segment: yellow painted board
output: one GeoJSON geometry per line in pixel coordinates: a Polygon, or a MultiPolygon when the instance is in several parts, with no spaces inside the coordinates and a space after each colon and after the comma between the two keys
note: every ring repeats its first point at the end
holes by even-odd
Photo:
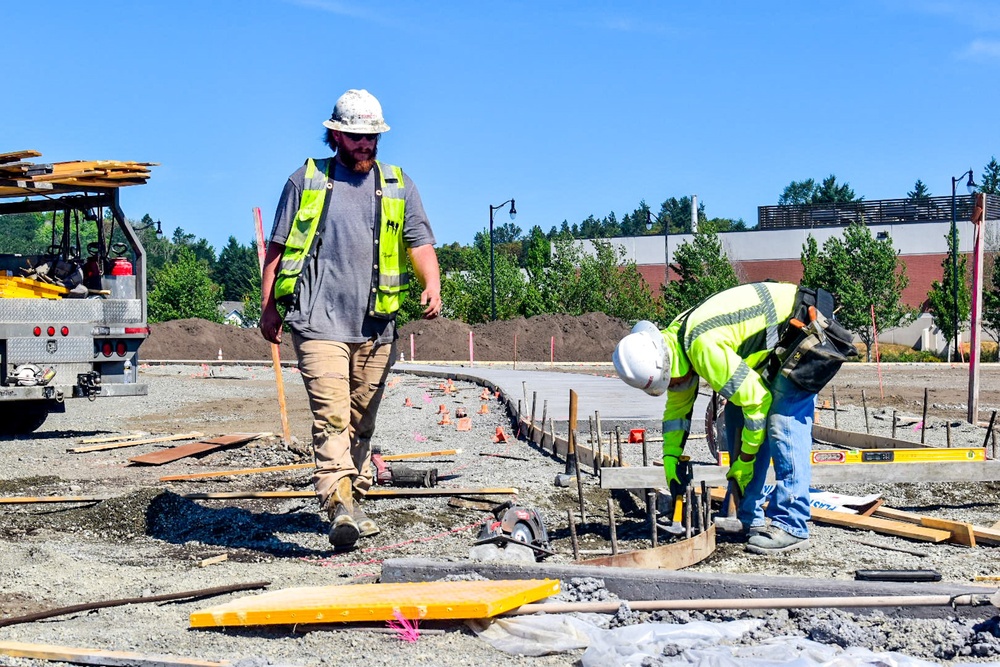
{"type": "Polygon", "coordinates": [[[384,621],[393,620],[397,610],[408,620],[488,618],[558,593],[560,589],[560,580],[548,579],[523,580],[452,581],[342,585],[293,588],[240,598],[224,604],[191,613],[190,627],[214,627],[384,621]]]}
{"type": "MultiPolygon", "coordinates": [[[[815,465],[846,464],[915,463],[953,461],[986,461],[985,449],[980,447],[966,448],[940,448],[920,447],[909,449],[894,449],[814,450],[811,454],[811,462],[815,465]]],[[[729,452],[720,452],[720,465],[729,466],[729,452]]]]}

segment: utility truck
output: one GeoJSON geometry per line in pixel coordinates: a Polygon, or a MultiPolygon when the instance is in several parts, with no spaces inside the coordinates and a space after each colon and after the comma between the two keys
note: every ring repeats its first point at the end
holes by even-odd
{"type": "Polygon", "coordinates": [[[148,337],[145,252],[136,231],[125,217],[119,205],[119,190],[124,186],[146,183],[152,163],[101,161],[79,161],[48,164],[25,161],[41,154],[35,151],[0,153],[0,437],[29,433],[41,427],[50,412],[65,412],[67,399],[82,399],[96,403],[91,409],[112,409],[105,400],[147,395],[147,386],[137,382],[139,345],[148,337]]]}

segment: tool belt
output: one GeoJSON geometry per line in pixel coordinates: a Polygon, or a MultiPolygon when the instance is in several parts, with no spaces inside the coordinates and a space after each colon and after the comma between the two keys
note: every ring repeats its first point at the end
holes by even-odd
{"type": "Polygon", "coordinates": [[[785,376],[800,388],[811,393],[818,393],[831,381],[845,361],[857,356],[852,334],[834,319],[835,303],[833,296],[825,290],[799,287],[792,314],[780,335],[778,344],[766,360],[762,375],[769,385],[780,375],[785,376]]]}

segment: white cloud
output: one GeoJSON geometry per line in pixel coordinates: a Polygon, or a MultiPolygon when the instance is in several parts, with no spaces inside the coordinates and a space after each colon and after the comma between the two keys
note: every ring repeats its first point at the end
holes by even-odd
{"type": "Polygon", "coordinates": [[[959,58],[973,60],[1000,60],[1000,41],[996,40],[975,39],[959,54],[959,58]]]}
{"type": "Polygon", "coordinates": [[[286,0],[290,3],[308,9],[314,9],[338,15],[368,21],[380,22],[381,13],[368,9],[366,5],[358,5],[354,3],[346,2],[342,2],[338,0],[286,0]]]}

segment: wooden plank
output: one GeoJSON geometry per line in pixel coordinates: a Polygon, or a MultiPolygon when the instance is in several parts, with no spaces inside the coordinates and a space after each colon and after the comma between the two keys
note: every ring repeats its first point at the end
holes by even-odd
{"type": "Polygon", "coordinates": [[[30,150],[25,150],[2,153],[0,153],[0,164],[4,164],[12,162],[16,162],[26,158],[39,157],[43,154],[37,150],[30,150]]]}
{"type": "Polygon", "coordinates": [[[880,507],[874,512],[873,516],[945,530],[952,532],[955,542],[969,546],[976,546],[977,542],[990,545],[1000,545],[1000,531],[991,528],[977,527],[967,523],[938,518],[886,507],[880,507]]]}
{"type": "Polygon", "coordinates": [[[119,441],[123,442],[130,439],[142,437],[149,434],[143,432],[138,432],[138,431],[126,435],[118,434],[110,436],[87,438],[79,440],[78,444],[82,445],[99,443],[114,442],[119,441]]]}
{"type": "Polygon", "coordinates": [[[35,644],[3,640],[0,644],[0,655],[88,665],[103,665],[119,667],[139,666],[144,667],[223,667],[232,663],[209,661],[191,658],[160,655],[150,655],[131,652],[102,650],[43,644],[35,644]]]}
{"type": "Polygon", "coordinates": [[[675,570],[684,568],[699,562],[710,556],[716,549],[715,528],[714,524],[707,530],[690,538],[653,548],[639,550],[576,562],[581,565],[596,565],[601,566],[675,570]]]}
{"type": "Polygon", "coordinates": [[[140,445],[204,437],[202,432],[191,432],[189,433],[179,434],[129,441],[74,448],[67,449],[67,452],[79,453],[129,447],[140,445]]]}
{"type": "Polygon", "coordinates": [[[814,423],[812,434],[815,440],[839,445],[853,449],[903,449],[925,447],[926,445],[916,442],[905,441],[877,435],[840,430],[822,426],[814,423]]]}
{"type": "Polygon", "coordinates": [[[952,536],[949,531],[930,528],[897,521],[873,517],[864,517],[859,515],[814,508],[810,508],[813,522],[876,532],[921,541],[939,543],[947,540],[952,536]]]}
{"type": "Polygon", "coordinates": [[[28,504],[51,503],[69,503],[100,502],[109,499],[109,497],[101,496],[47,496],[45,497],[14,497],[0,498],[0,504],[28,504]]]}
{"type": "MultiPolygon", "coordinates": [[[[519,489],[512,487],[485,488],[469,487],[438,487],[434,488],[411,488],[369,489],[365,498],[423,497],[432,497],[458,495],[463,496],[494,495],[518,495],[519,489]]],[[[197,493],[181,494],[182,498],[197,500],[257,499],[306,498],[315,497],[315,491],[272,491],[268,492],[231,492],[197,493]]]]}
{"type": "Polygon", "coordinates": [[[553,579],[526,579],[517,580],[448,581],[338,585],[292,588],[238,599],[190,614],[190,627],[213,627],[302,624],[309,623],[368,622],[393,620],[397,611],[410,620],[490,618],[521,605],[559,593],[560,581],[553,579]]]}
{"type": "Polygon", "coordinates": [[[271,435],[271,433],[245,433],[227,435],[174,447],[130,458],[129,462],[147,465],[160,465],[180,459],[229,447],[241,445],[253,440],[271,435]]]}

